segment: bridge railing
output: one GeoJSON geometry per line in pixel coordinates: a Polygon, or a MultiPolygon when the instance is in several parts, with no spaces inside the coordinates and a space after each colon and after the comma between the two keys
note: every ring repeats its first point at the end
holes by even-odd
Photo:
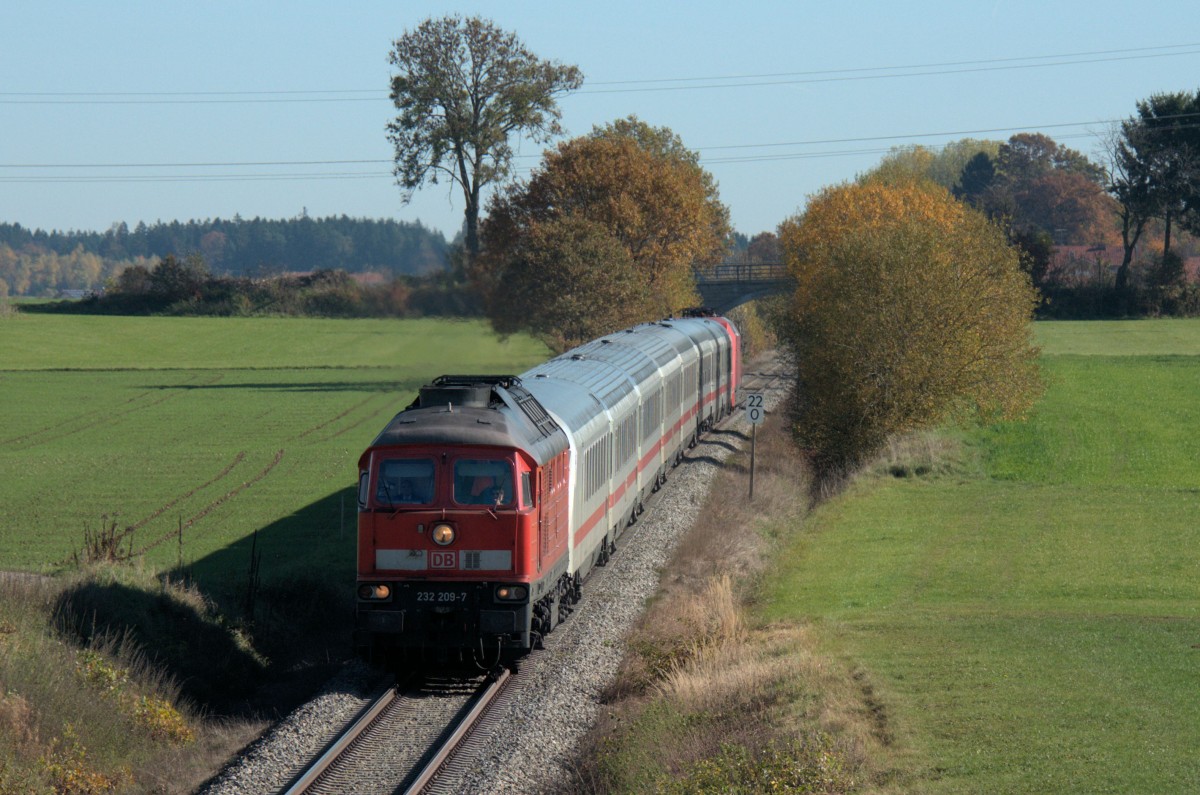
{"type": "Polygon", "coordinates": [[[694,275],[697,284],[758,284],[783,281],[790,278],[783,263],[756,263],[720,264],[703,269],[696,269],[694,275]]]}

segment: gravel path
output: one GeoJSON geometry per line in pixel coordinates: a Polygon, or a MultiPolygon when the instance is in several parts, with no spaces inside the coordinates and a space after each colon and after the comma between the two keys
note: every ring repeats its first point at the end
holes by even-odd
{"type": "MultiPolygon", "coordinates": [[[[680,465],[640,519],[618,542],[618,554],[585,583],[582,601],[570,618],[546,639],[546,653],[523,667],[521,691],[492,735],[481,744],[487,751],[470,766],[471,772],[459,780],[439,781],[439,792],[532,794],[573,779],[567,763],[578,740],[589,730],[599,710],[601,693],[614,679],[624,653],[624,638],[659,585],[659,576],[681,536],[690,529],[709,489],[709,482],[739,436],[724,434],[701,442],[680,465]]],[[[277,792],[310,756],[320,749],[364,704],[370,672],[355,664],[330,683],[325,692],[289,716],[244,752],[241,758],[201,792],[205,795],[244,795],[277,792]]],[[[731,430],[750,430],[739,413],[731,430]]],[[[767,408],[772,408],[779,392],[767,392],[767,408]]]]}

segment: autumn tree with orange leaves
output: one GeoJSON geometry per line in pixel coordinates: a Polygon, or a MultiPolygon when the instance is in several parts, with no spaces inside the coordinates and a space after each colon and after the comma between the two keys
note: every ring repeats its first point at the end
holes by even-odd
{"type": "Polygon", "coordinates": [[[527,182],[518,183],[494,198],[482,227],[483,252],[473,274],[495,328],[502,333],[530,330],[560,349],[637,322],[667,316],[698,303],[691,268],[719,258],[729,232],[728,212],[718,199],[714,182],[673,132],[630,118],[597,129],[590,135],[568,141],[547,154],[527,182]]]}
{"type": "Polygon", "coordinates": [[[796,355],[799,381],[793,417],[793,431],[822,477],[851,471],[881,449],[889,437],[975,414],[990,417],[1015,417],[1028,408],[1041,390],[1030,322],[1038,298],[1002,230],[977,211],[956,201],[945,189],[929,184],[888,185],[871,182],[830,188],[811,199],[805,211],[780,225],[780,242],[785,263],[798,283],[788,313],[787,343],[796,355]]]}

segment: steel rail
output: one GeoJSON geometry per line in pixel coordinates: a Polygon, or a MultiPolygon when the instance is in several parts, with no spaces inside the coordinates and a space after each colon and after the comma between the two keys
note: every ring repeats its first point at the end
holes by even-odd
{"type": "Polygon", "coordinates": [[[364,732],[374,724],[382,712],[396,700],[396,686],[389,686],[370,704],[363,708],[355,719],[326,748],[319,757],[282,791],[280,795],[301,795],[309,790],[320,778],[347,750],[364,732]]]}
{"type": "Polygon", "coordinates": [[[441,743],[439,748],[411,782],[396,791],[405,795],[416,795],[425,791],[434,781],[472,731],[494,701],[504,690],[513,678],[511,673],[506,667],[501,672],[480,695],[467,713],[457,724],[449,736],[441,743]]]}

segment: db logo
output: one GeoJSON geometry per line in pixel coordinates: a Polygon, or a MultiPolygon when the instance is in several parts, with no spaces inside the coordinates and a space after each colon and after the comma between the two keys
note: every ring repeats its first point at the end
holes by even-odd
{"type": "Polygon", "coordinates": [[[431,551],[430,556],[430,568],[439,569],[450,569],[457,568],[457,553],[452,551],[431,551]]]}

